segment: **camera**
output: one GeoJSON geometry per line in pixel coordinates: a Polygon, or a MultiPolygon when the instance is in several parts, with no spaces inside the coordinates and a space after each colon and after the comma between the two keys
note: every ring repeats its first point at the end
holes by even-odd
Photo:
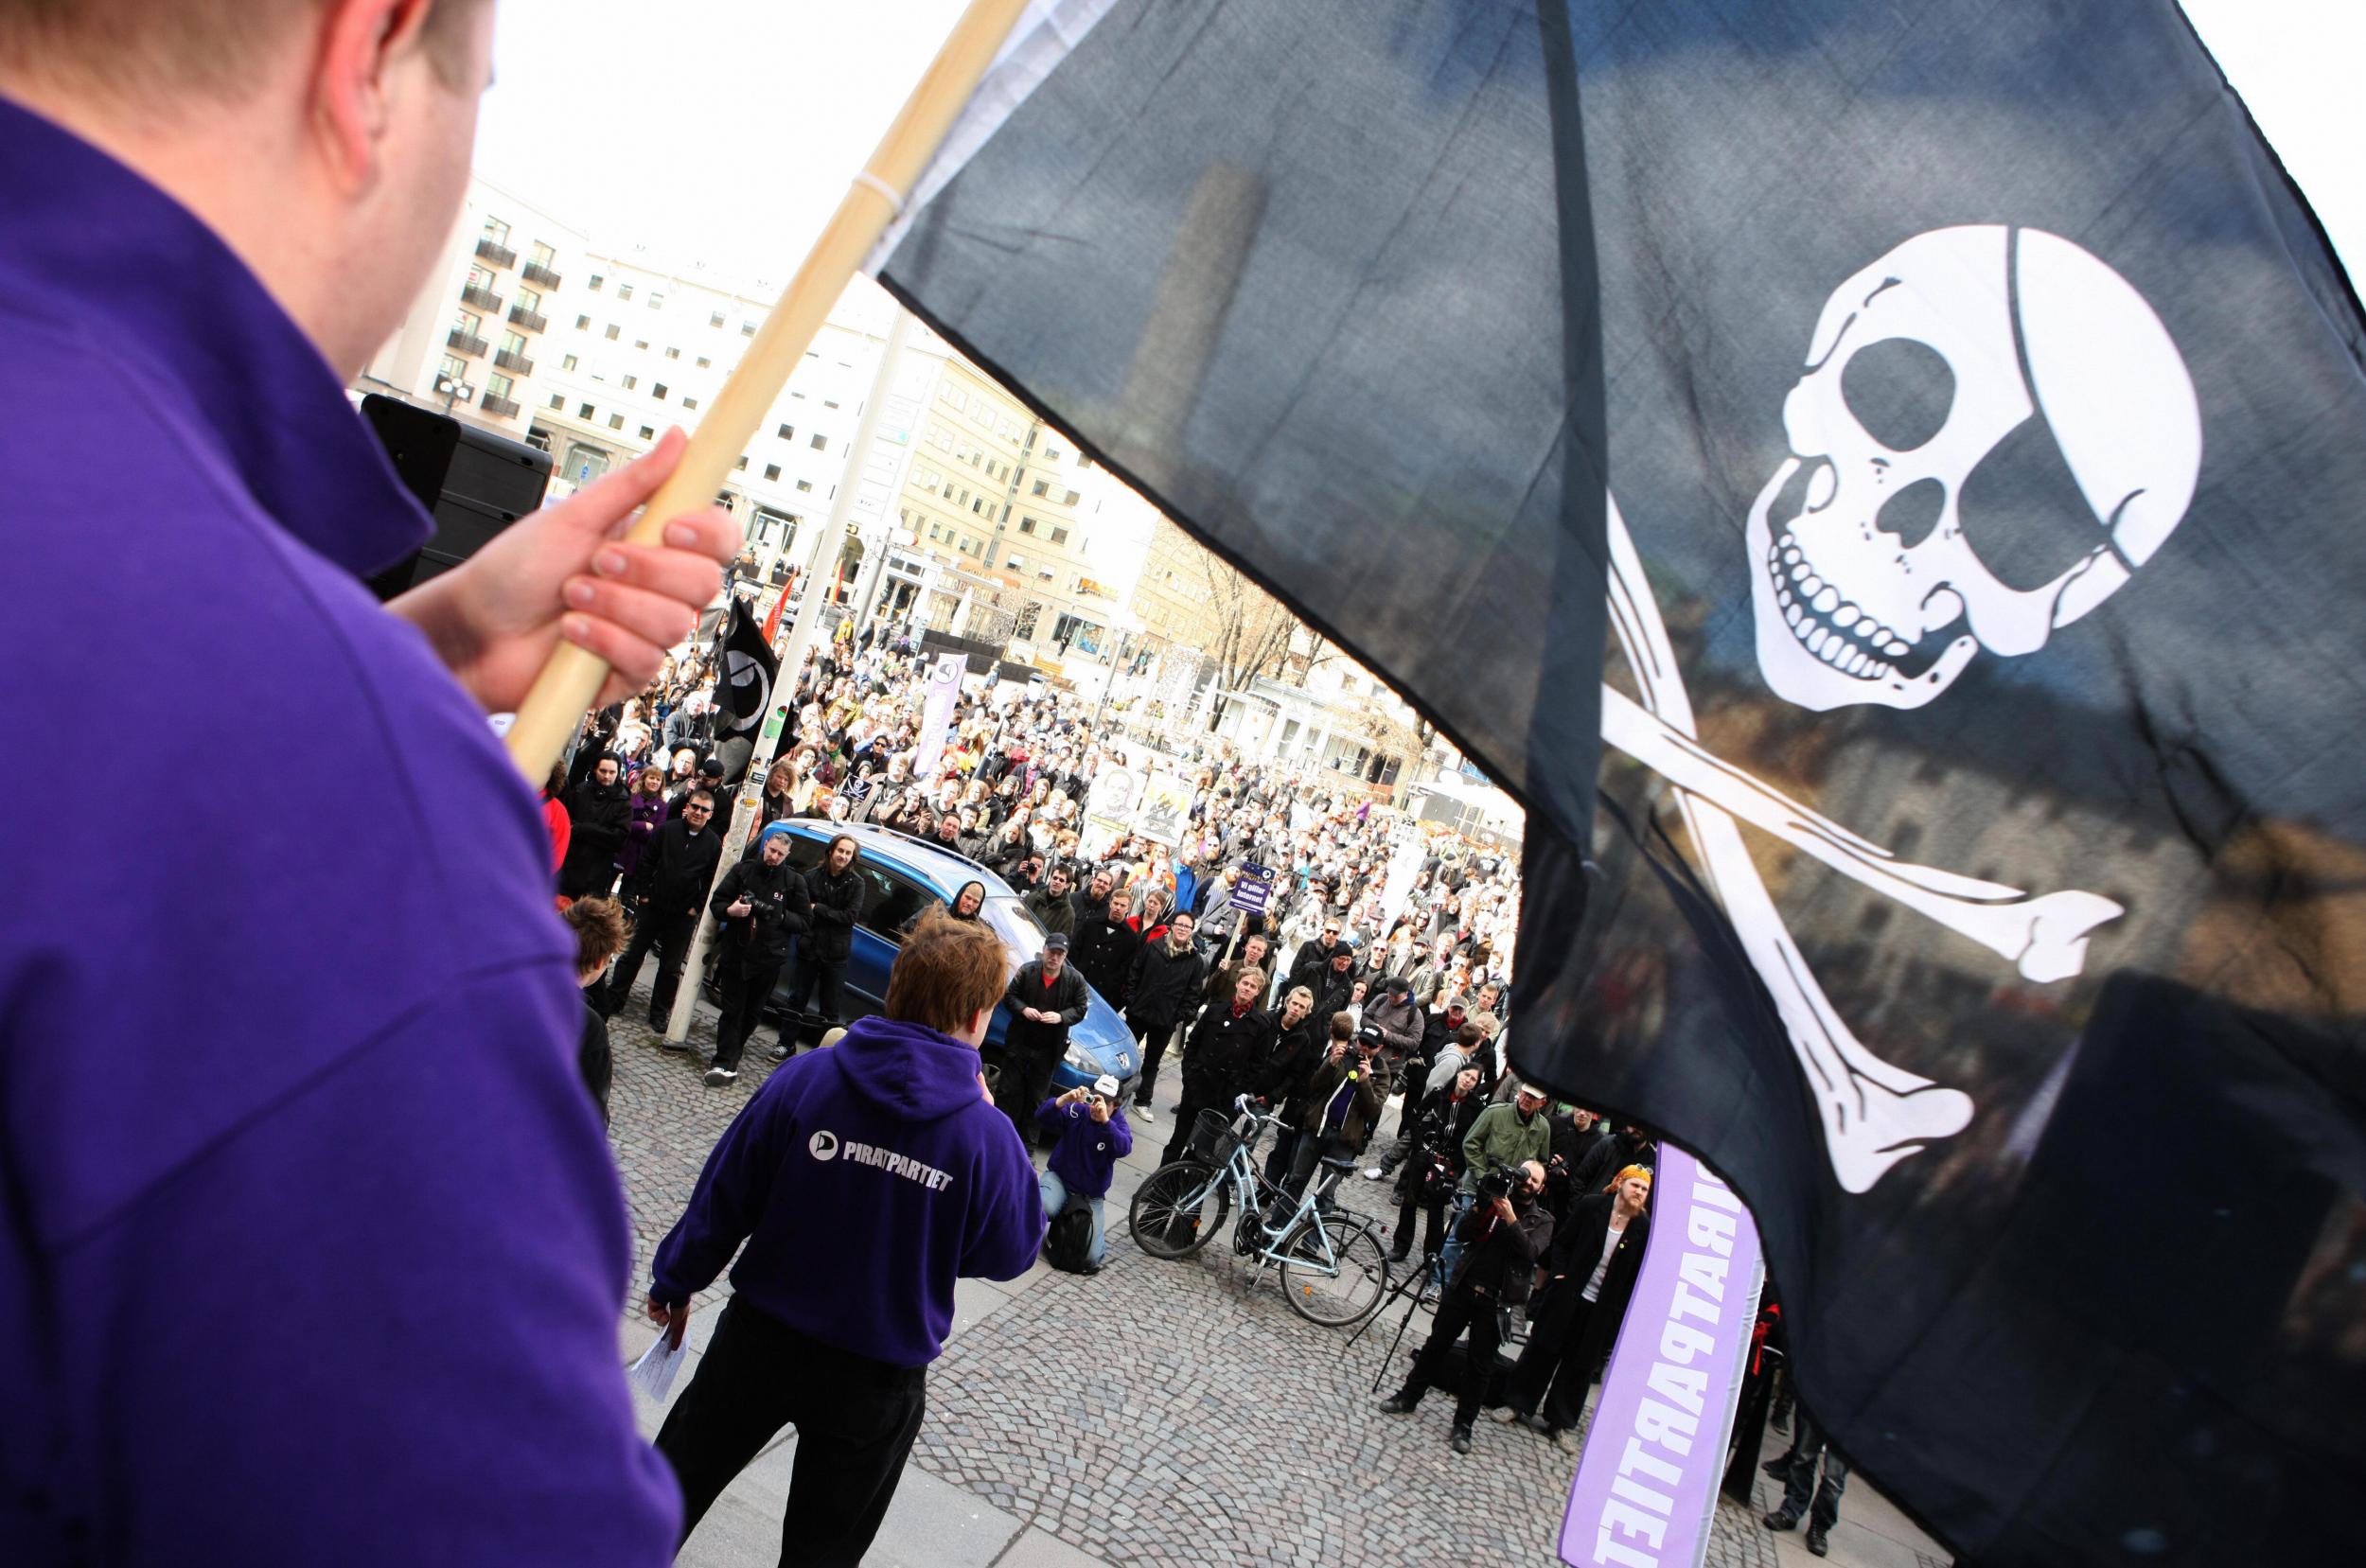
{"type": "Polygon", "coordinates": [[[1499,1169],[1489,1172],[1482,1176],[1477,1184],[1477,1190],[1481,1198],[1491,1202],[1510,1197],[1512,1185],[1512,1177],[1510,1172],[1499,1169]]]}

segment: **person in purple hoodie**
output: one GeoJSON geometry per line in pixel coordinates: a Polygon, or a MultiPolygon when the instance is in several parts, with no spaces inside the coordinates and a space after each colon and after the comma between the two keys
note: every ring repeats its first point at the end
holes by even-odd
{"type": "Polygon", "coordinates": [[[512,711],[562,637],[612,665],[602,705],[637,691],[715,591],[738,533],[719,512],[666,520],[666,545],[623,545],[613,534],[679,463],[681,440],[502,532],[468,562],[381,606],[362,581],[415,553],[432,529],[344,393],[397,326],[454,232],[490,60],[494,6],[483,0],[310,0],[269,5],[0,0],[0,472],[7,473],[8,606],[0,615],[1,718],[10,733],[58,733],[74,724],[94,625],[128,628],[137,669],[108,696],[109,711],[164,759],[200,758],[268,710],[276,736],[273,802],[338,802],[333,847],[311,820],[187,767],[168,836],[151,842],[96,814],[64,813],[37,854],[9,858],[0,938],[0,1559],[16,1568],[70,1563],[640,1568],[663,1562],[680,1506],[664,1464],[638,1438],[615,1336],[633,1248],[616,1167],[578,1073],[577,947],[551,907],[551,841],[532,789],[492,734],[487,714],[512,711]]]}
{"type": "Polygon", "coordinates": [[[1103,1074],[1089,1089],[1081,1087],[1046,1101],[1034,1113],[1039,1125],[1058,1138],[1039,1181],[1046,1221],[1058,1217],[1072,1196],[1087,1199],[1094,1223],[1085,1273],[1099,1273],[1106,1254],[1104,1207],[1116,1163],[1131,1152],[1134,1137],[1119,1100],[1121,1085],[1114,1076],[1103,1074]]]}
{"type": "Polygon", "coordinates": [[[957,1277],[1015,1278],[1034,1263],[1047,1228],[1034,1171],[1013,1125],[987,1095],[978,1047],[1004,993],[1006,953],[991,927],[930,910],[909,932],[890,974],[882,1015],[856,1021],[833,1048],[793,1058],[774,1071],[713,1150],[685,1210],[654,1257],[648,1313],[680,1344],[694,1295],[711,1284],[737,1251],[731,1295],[693,1380],[669,1413],[656,1442],[681,1483],[684,1540],[725,1487],[788,1423],[800,1439],[784,1521],[785,1563],[858,1564],[887,1513],[924,1413],[926,1374],[952,1324],[957,1277]]]}

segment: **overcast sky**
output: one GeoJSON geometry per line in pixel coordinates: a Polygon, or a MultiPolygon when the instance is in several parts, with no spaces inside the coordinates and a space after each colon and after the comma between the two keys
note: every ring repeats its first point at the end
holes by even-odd
{"type": "MultiPolygon", "coordinates": [[[[486,176],[610,242],[639,240],[667,259],[700,259],[746,276],[786,281],[961,10],[960,0],[870,0],[861,6],[805,0],[503,0],[497,50],[498,84],[486,100],[477,166],[486,176]]],[[[2185,0],[2186,10],[2332,235],[2354,276],[2366,262],[2366,172],[2361,172],[2356,63],[2366,57],[2366,0],[2185,0]]]]}

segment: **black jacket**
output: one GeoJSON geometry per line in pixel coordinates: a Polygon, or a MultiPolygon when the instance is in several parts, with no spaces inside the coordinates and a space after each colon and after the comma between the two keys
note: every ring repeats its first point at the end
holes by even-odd
{"type": "Polygon", "coordinates": [[[686,819],[667,821],[651,841],[641,865],[645,876],[644,905],[657,918],[673,920],[697,917],[699,898],[710,886],[721,854],[721,835],[710,824],[694,835],[686,819]]]}
{"type": "Polygon", "coordinates": [[[1092,988],[1113,1005],[1122,1005],[1133,962],[1141,945],[1139,935],[1121,921],[1112,922],[1105,917],[1105,905],[1080,920],[1071,939],[1070,962],[1082,973],[1092,988]]]}
{"type": "Polygon", "coordinates": [[[1204,1007],[1189,1036],[1183,1060],[1183,1079],[1186,1091],[1206,1102],[1228,1107],[1234,1097],[1249,1092],[1250,1080],[1258,1065],[1265,1058],[1278,1030],[1272,1015],[1253,1006],[1236,1018],[1229,998],[1204,1007]]]}
{"type": "Polygon", "coordinates": [[[1491,1203],[1474,1203],[1456,1230],[1465,1249],[1449,1287],[1475,1290],[1505,1305],[1518,1305],[1527,1299],[1537,1259],[1547,1251],[1555,1231],[1552,1214],[1540,1199],[1519,1216],[1517,1223],[1506,1224],[1491,1203]]]}
{"type": "Polygon", "coordinates": [[[1138,1028],[1170,1028],[1188,1014],[1196,1000],[1206,967],[1204,959],[1188,943],[1180,956],[1171,953],[1167,941],[1146,942],[1132,964],[1126,993],[1126,1019],[1138,1028]]]}
{"type": "Polygon", "coordinates": [[[851,933],[860,912],[863,890],[862,879],[853,865],[834,876],[828,872],[826,859],[803,875],[810,902],[808,929],[804,939],[805,950],[817,962],[839,963],[845,961],[851,951],[851,933]]]}
{"type": "Polygon", "coordinates": [[[1334,943],[1330,948],[1324,947],[1318,935],[1302,943],[1293,959],[1290,968],[1291,978],[1297,981],[1312,963],[1327,963],[1332,956],[1340,949],[1341,943],[1334,943]]]}
{"type": "Polygon", "coordinates": [[[606,787],[588,780],[570,792],[565,800],[571,821],[571,837],[561,874],[566,877],[595,880],[611,872],[629,821],[630,809],[626,786],[621,781],[606,787]]]}
{"type": "Polygon", "coordinates": [[[1576,1200],[1583,1194],[1575,1186],[1577,1172],[1585,1166],[1586,1158],[1608,1135],[1598,1125],[1578,1133],[1573,1112],[1554,1119],[1545,1195],[1556,1215],[1565,1222],[1576,1200]]]}
{"type": "Polygon", "coordinates": [[[1623,1134],[1613,1134],[1598,1140],[1576,1168],[1572,1179],[1575,1192],[1580,1200],[1603,1193],[1619,1170],[1630,1164],[1651,1165],[1652,1146],[1648,1139],[1631,1139],[1623,1134]]]}
{"type": "Polygon", "coordinates": [[[1245,1091],[1278,1108],[1283,1121],[1292,1126],[1299,1125],[1303,1117],[1299,1102],[1305,1085],[1322,1058],[1328,1038],[1328,1031],[1311,1015],[1293,1028],[1277,1033],[1269,1042],[1261,1060],[1252,1066],[1245,1091]]]}
{"type": "Polygon", "coordinates": [[[1043,961],[1039,958],[1020,967],[1012,979],[1004,999],[1010,1010],[1003,1048],[1014,1055],[1037,1058],[1056,1058],[1066,1049],[1068,1029],[1084,1018],[1090,1003],[1086,983],[1071,961],[1064,965],[1058,977],[1046,985],[1043,961]],[[1022,1016],[1022,1008],[1054,1012],[1059,1020],[1047,1025],[1022,1016]]]}
{"type": "MultiPolygon", "coordinates": [[[[1608,1355],[1633,1293],[1649,1238],[1650,1216],[1643,1211],[1629,1221],[1614,1253],[1578,1347],[1580,1365],[1591,1369],[1608,1355]]],[[[1614,1206],[1612,1194],[1598,1193],[1580,1199],[1545,1256],[1546,1292],[1581,1292],[1601,1256],[1614,1206]]]]}
{"type": "Polygon", "coordinates": [[[726,873],[710,899],[710,911],[723,924],[717,943],[724,952],[740,952],[762,961],[777,963],[786,959],[792,936],[809,929],[810,900],[802,874],[786,861],[776,867],[768,865],[759,857],[741,861],[726,873]],[[724,912],[745,895],[752,908],[748,917],[731,918],[724,912]]]}

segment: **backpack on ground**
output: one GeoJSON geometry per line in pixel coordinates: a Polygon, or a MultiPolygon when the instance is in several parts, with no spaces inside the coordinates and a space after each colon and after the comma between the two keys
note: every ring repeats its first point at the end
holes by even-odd
{"type": "Polygon", "coordinates": [[[1088,1265],[1094,1220],[1089,1206],[1072,1197],[1061,1213],[1050,1223],[1043,1247],[1043,1259],[1053,1268],[1064,1272],[1084,1273],[1088,1265]]]}

